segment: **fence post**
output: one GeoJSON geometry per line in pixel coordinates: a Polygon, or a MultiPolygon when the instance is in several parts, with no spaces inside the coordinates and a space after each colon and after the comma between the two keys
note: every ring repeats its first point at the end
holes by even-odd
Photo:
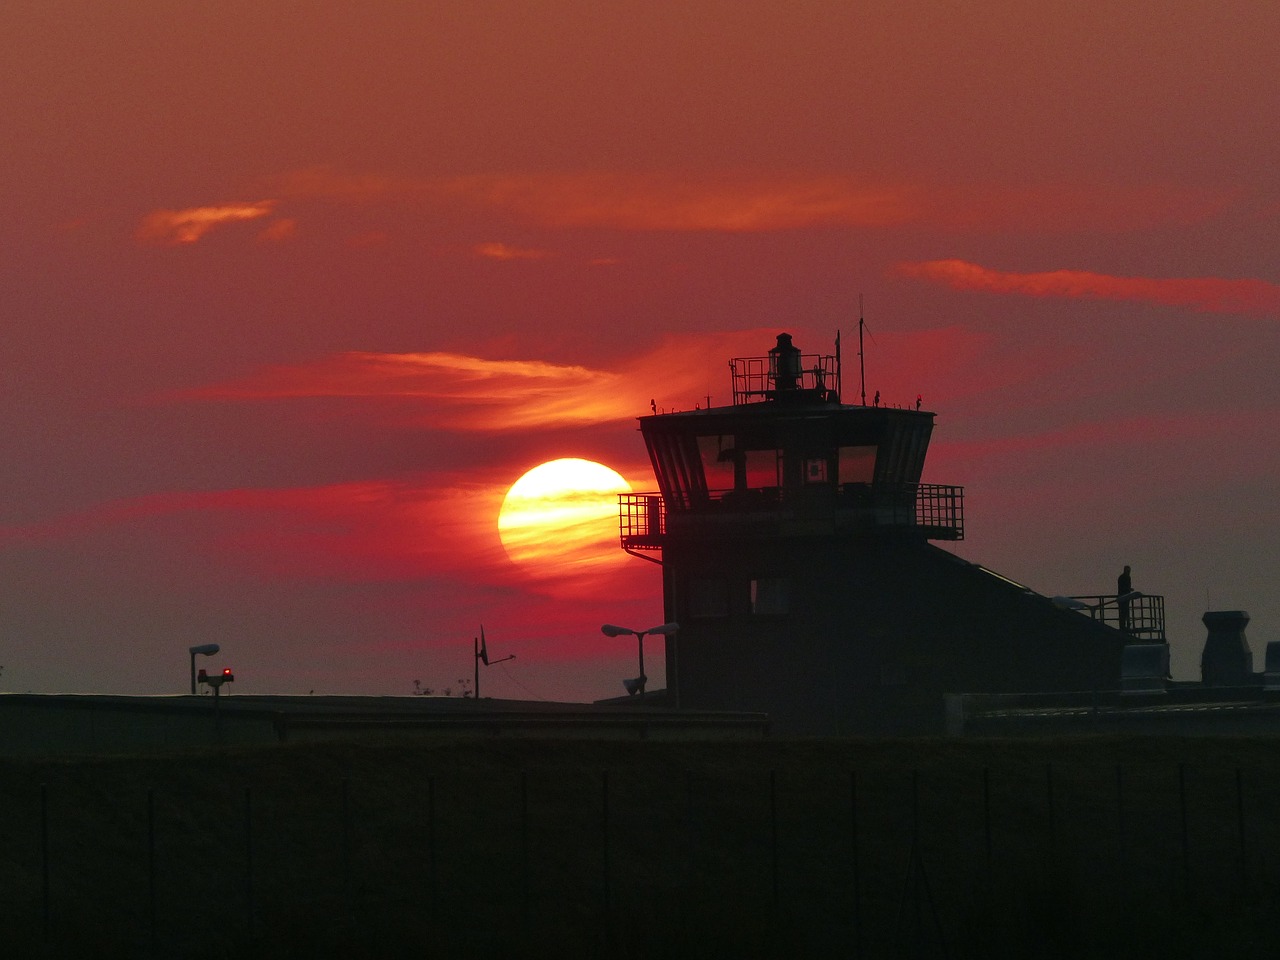
{"type": "Polygon", "coordinates": [[[1056,856],[1056,829],[1053,768],[1052,763],[1047,763],[1046,768],[1047,830],[1048,834],[1049,855],[1048,859],[1052,864],[1056,856]]]}
{"type": "Polygon", "coordinates": [[[256,925],[253,878],[252,798],[251,787],[246,786],[244,790],[243,819],[245,850],[245,892],[247,925],[251,937],[254,933],[256,925]]]}
{"type": "Polygon", "coordinates": [[[530,925],[531,913],[529,873],[530,869],[529,838],[528,771],[521,769],[520,774],[520,857],[522,912],[522,925],[527,935],[530,925]]]}
{"type": "Polygon", "coordinates": [[[1246,834],[1245,827],[1245,810],[1241,769],[1237,765],[1235,772],[1237,811],[1237,818],[1239,845],[1239,863],[1240,883],[1242,890],[1248,887],[1246,834]]]}
{"type": "Polygon", "coordinates": [[[991,802],[990,771],[989,767],[983,767],[983,809],[984,835],[987,875],[989,894],[994,874],[992,827],[991,818],[991,802]]]}
{"type": "Polygon", "coordinates": [[[147,859],[148,883],[148,931],[151,956],[156,956],[157,894],[156,870],[155,817],[154,789],[149,787],[147,791],[147,859]]]}
{"type": "Polygon", "coordinates": [[[45,943],[49,942],[51,931],[50,846],[49,842],[48,785],[42,783],[40,789],[40,833],[42,888],[42,932],[45,943]]]}
{"type": "Polygon", "coordinates": [[[612,917],[611,888],[609,810],[609,771],[603,770],[601,778],[601,793],[602,879],[603,904],[606,938],[611,944],[613,928],[612,917]]]}
{"type": "Polygon", "coordinates": [[[427,784],[428,795],[427,800],[427,844],[428,866],[428,919],[434,919],[438,911],[437,862],[436,839],[436,807],[435,776],[429,774],[427,784]]]}
{"type": "Polygon", "coordinates": [[[354,922],[354,913],[352,871],[351,826],[350,815],[349,778],[344,777],[341,782],[341,829],[342,885],[348,920],[354,922]]]}
{"type": "Polygon", "coordinates": [[[779,864],[779,848],[777,809],[776,771],[771,770],[769,779],[770,801],[771,871],[772,903],[776,921],[780,905],[779,864]]]}
{"type": "Polygon", "coordinates": [[[1190,860],[1186,787],[1186,768],[1184,763],[1180,763],[1178,767],[1180,818],[1182,853],[1183,879],[1183,889],[1184,895],[1190,902],[1191,890],[1190,860]]]}
{"type": "Polygon", "coordinates": [[[856,771],[850,771],[850,836],[852,887],[851,893],[853,920],[853,955],[856,960],[862,960],[862,938],[860,901],[858,804],[856,771]]]}
{"type": "Polygon", "coordinates": [[[1125,892],[1128,888],[1127,879],[1128,870],[1127,859],[1127,834],[1125,813],[1124,794],[1123,765],[1117,763],[1115,770],[1116,798],[1117,832],[1117,851],[1120,885],[1120,890],[1125,892]]]}

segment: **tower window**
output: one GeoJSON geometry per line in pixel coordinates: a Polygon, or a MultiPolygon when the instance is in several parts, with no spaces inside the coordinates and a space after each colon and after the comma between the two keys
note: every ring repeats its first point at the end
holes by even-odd
{"type": "Polygon", "coordinates": [[[780,451],[775,449],[746,450],[745,469],[746,489],[757,490],[780,487],[780,451]]]}
{"type": "Polygon", "coordinates": [[[875,446],[841,446],[838,454],[839,472],[838,481],[841,485],[849,483],[869,483],[873,482],[877,449],[875,446]]]}
{"type": "Polygon", "coordinates": [[[789,580],[785,578],[759,578],[750,581],[750,602],[752,614],[760,616],[780,616],[789,613],[790,597],[789,580]]]}
{"type": "Polygon", "coordinates": [[[735,463],[737,456],[734,437],[723,435],[704,435],[697,438],[698,446],[707,488],[713,493],[720,493],[734,489],[735,479],[735,463]]]}
{"type": "Polygon", "coordinates": [[[805,461],[805,482],[812,484],[820,484],[825,483],[828,479],[828,462],[826,458],[810,458],[805,461]]]}

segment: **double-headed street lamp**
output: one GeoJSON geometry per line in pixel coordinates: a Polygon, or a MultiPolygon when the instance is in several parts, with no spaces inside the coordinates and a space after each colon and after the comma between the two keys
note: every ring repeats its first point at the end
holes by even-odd
{"type": "Polygon", "coordinates": [[[609,637],[628,636],[634,636],[638,639],[639,676],[634,683],[634,689],[630,681],[623,681],[629,693],[638,692],[639,696],[643,698],[645,691],[646,676],[644,670],[644,663],[643,640],[646,635],[662,635],[667,636],[677,633],[680,628],[678,623],[671,622],[639,631],[628,628],[605,623],[601,628],[602,633],[609,637]]]}
{"type": "Polygon", "coordinates": [[[209,643],[193,646],[189,648],[190,661],[190,670],[191,692],[193,696],[197,694],[197,676],[195,664],[196,655],[211,656],[220,652],[220,646],[215,643],[209,643]]]}

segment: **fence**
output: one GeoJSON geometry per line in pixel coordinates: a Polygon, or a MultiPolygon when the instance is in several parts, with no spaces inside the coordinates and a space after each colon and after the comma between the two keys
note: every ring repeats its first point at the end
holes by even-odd
{"type": "Polygon", "coordinates": [[[1029,947],[1062,955],[1143,954],[1163,941],[1210,956],[1242,937],[1269,943],[1280,853],[1280,799],[1238,767],[1018,764],[958,770],[791,768],[652,770],[543,767],[470,771],[415,769],[377,778],[317,780],[304,790],[263,776],[238,787],[221,775],[208,788],[117,783],[109,795],[91,777],[9,791],[2,840],[7,851],[0,914],[8,942],[51,956],[330,956],[362,945],[372,956],[414,949],[432,956],[798,956],[1025,956],[1029,947]]]}

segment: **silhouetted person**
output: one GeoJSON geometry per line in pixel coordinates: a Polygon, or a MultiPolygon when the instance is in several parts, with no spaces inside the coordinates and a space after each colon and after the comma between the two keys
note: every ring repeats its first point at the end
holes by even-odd
{"type": "Polygon", "coordinates": [[[1133,592],[1130,566],[1126,565],[1117,579],[1117,590],[1119,618],[1119,626],[1121,630],[1128,630],[1129,624],[1129,599],[1122,599],[1133,592]]]}
{"type": "Polygon", "coordinates": [[[880,404],[880,392],[877,390],[874,395],[873,404],[874,407],[878,407],[880,404]]]}

